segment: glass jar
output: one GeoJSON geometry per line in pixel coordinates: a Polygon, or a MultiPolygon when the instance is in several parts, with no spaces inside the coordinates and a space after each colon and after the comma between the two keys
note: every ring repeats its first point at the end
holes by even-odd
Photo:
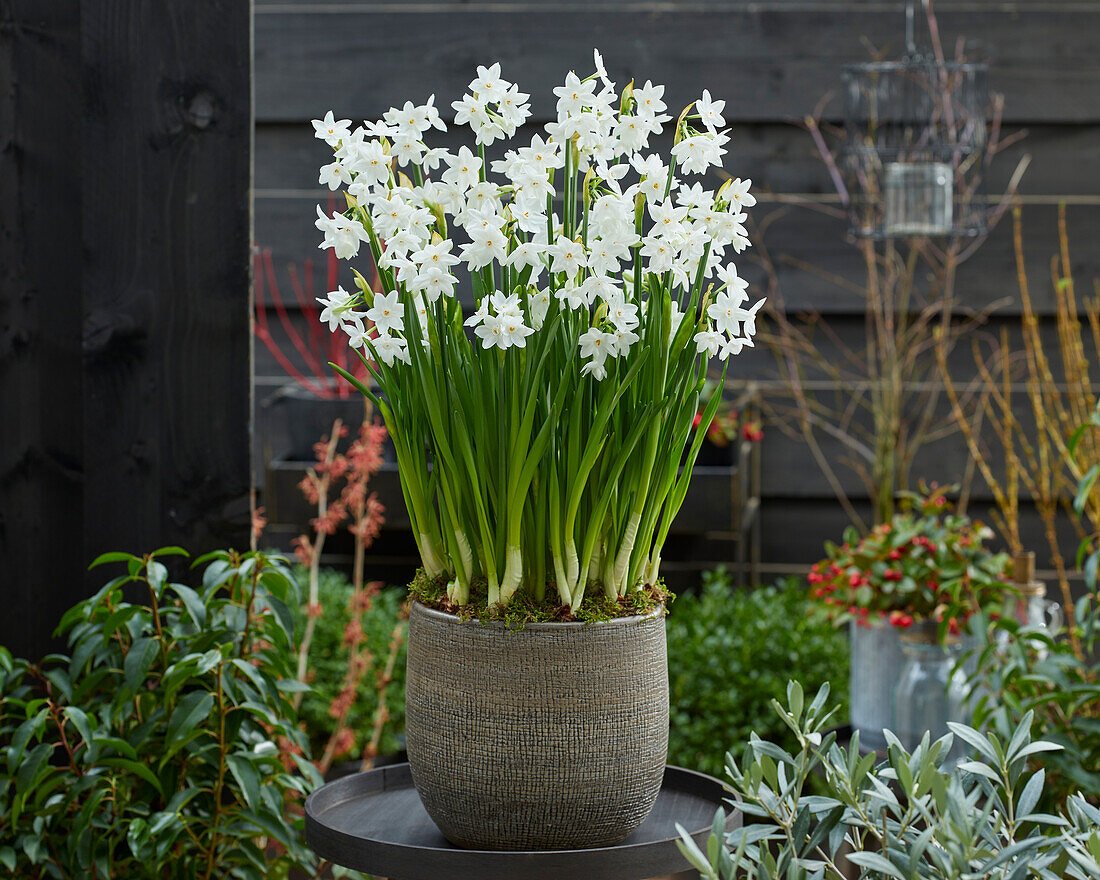
{"type": "MultiPolygon", "coordinates": [[[[961,652],[958,638],[950,638],[946,644],[940,644],[934,624],[926,624],[902,637],[902,649],[905,659],[895,694],[894,731],[905,748],[911,752],[928,732],[932,742],[949,733],[947,722],[966,722],[964,707],[967,695],[966,677],[962,671],[955,668],[961,652]]],[[[965,755],[965,744],[956,737],[950,753],[943,758],[948,770],[965,755]]]]}
{"type": "MultiPolygon", "coordinates": [[[[1005,594],[1004,612],[1022,626],[1040,629],[1053,639],[1057,636],[1064,622],[1064,616],[1060,605],[1056,602],[1046,599],[1046,585],[1035,579],[1034,552],[1017,554],[1014,562],[1016,579],[1011,592],[1005,594]]],[[[1035,641],[1032,645],[1039,660],[1049,655],[1049,648],[1035,641]]],[[[998,631],[996,637],[998,644],[1003,648],[1010,638],[1005,631],[998,631]]]]}

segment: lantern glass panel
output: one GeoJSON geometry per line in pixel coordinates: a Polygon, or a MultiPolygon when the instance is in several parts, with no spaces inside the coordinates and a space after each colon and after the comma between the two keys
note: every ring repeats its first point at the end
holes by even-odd
{"type": "Polygon", "coordinates": [[[885,166],[885,207],[884,232],[886,236],[931,236],[950,235],[953,225],[953,172],[947,164],[938,162],[907,163],[893,162],[885,166]]]}

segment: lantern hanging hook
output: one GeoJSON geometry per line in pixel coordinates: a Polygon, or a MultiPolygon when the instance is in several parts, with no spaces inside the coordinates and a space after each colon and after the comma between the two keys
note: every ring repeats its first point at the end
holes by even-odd
{"type": "Polygon", "coordinates": [[[914,5],[912,0],[907,0],[906,5],[906,48],[908,57],[912,57],[916,56],[914,13],[914,5]]]}

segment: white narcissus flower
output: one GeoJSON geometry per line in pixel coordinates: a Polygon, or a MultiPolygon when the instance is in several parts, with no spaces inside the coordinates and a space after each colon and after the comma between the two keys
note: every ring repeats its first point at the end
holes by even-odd
{"type": "Polygon", "coordinates": [[[487,266],[495,260],[500,262],[506,259],[507,253],[507,238],[498,228],[489,227],[482,229],[467,230],[472,242],[463,246],[462,257],[471,270],[478,270],[487,266]]]}
{"type": "Polygon", "coordinates": [[[479,183],[479,175],[482,165],[481,159],[473,154],[467,146],[463,145],[455,156],[446,155],[442,158],[448,165],[448,169],[443,172],[442,178],[444,182],[451,183],[457,186],[464,192],[479,183]]]}
{"type": "Polygon", "coordinates": [[[421,132],[417,124],[421,117],[411,101],[407,100],[401,109],[392,107],[383,114],[383,121],[394,129],[397,136],[403,135],[407,136],[418,137],[421,132]]]}
{"type": "Polygon", "coordinates": [[[648,261],[648,269],[655,274],[661,274],[672,269],[673,262],[676,250],[669,242],[664,239],[655,237],[645,237],[640,252],[642,257],[648,261]]]}
{"type": "Polygon", "coordinates": [[[550,294],[548,289],[540,289],[530,298],[528,303],[532,324],[535,330],[541,329],[545,321],[545,317],[548,312],[551,299],[550,294]]]}
{"type": "Polygon", "coordinates": [[[392,365],[395,359],[407,364],[411,363],[411,359],[407,349],[407,344],[404,338],[387,335],[381,335],[371,341],[375,351],[380,359],[388,366],[392,365]]]}
{"type": "Polygon", "coordinates": [[[413,123],[418,132],[422,134],[433,128],[442,131],[446,131],[446,125],[442,120],[438,110],[434,105],[435,95],[432,94],[425,104],[416,107],[416,116],[413,123]]]}
{"type": "Polygon", "coordinates": [[[585,300],[590,304],[599,299],[609,303],[618,303],[622,298],[622,290],[614,280],[604,275],[592,274],[583,281],[579,288],[580,292],[584,294],[585,300]]]}
{"type": "Polygon", "coordinates": [[[703,188],[701,183],[697,182],[688,186],[681,186],[677,193],[675,201],[679,205],[689,209],[688,215],[697,220],[691,213],[691,209],[713,209],[714,193],[703,188]]]}
{"type": "Polygon", "coordinates": [[[750,178],[743,181],[739,178],[735,178],[732,183],[728,185],[724,194],[731,204],[731,209],[734,204],[740,208],[753,207],[756,203],[756,199],[749,191],[752,182],[750,178]]]}
{"type": "Polygon", "coordinates": [[[522,307],[520,303],[518,294],[514,294],[506,295],[498,292],[489,295],[490,303],[495,314],[501,317],[519,318],[523,317],[522,307]]]}
{"type": "Polygon", "coordinates": [[[530,106],[527,102],[529,94],[520,92],[518,86],[512,85],[498,103],[498,111],[503,120],[503,125],[506,135],[510,137],[514,135],[518,127],[523,124],[530,115],[530,106]]]}
{"type": "Polygon", "coordinates": [[[604,364],[608,356],[612,356],[616,345],[616,337],[612,334],[601,331],[597,328],[592,327],[578,338],[580,356],[592,359],[582,367],[582,374],[592,374],[598,380],[605,378],[607,374],[604,364]]]}
{"type": "Polygon", "coordinates": [[[638,306],[622,299],[608,303],[608,318],[617,329],[632,330],[639,326],[638,306]]]}
{"type": "Polygon", "coordinates": [[[329,292],[326,297],[317,297],[317,302],[324,306],[320,316],[320,322],[328,322],[330,331],[335,331],[343,322],[351,320],[353,324],[362,320],[352,312],[355,302],[355,297],[341,286],[335,290],[329,292]]]}
{"type": "Polygon", "coordinates": [[[709,131],[714,132],[723,127],[725,122],[721,114],[725,106],[725,100],[712,101],[709,91],[705,89],[701,98],[696,101],[696,108],[703,123],[709,131]]]}
{"type": "Polygon", "coordinates": [[[716,355],[723,341],[723,335],[712,329],[707,329],[697,333],[694,338],[696,345],[697,354],[705,352],[710,356],[716,355]]]}
{"type": "Polygon", "coordinates": [[[381,334],[403,330],[404,309],[399,300],[397,291],[390,293],[379,293],[375,294],[373,305],[366,313],[367,319],[373,322],[381,334]]]}
{"type": "Polygon", "coordinates": [[[460,263],[459,258],[451,253],[452,243],[451,239],[443,239],[437,243],[425,246],[411,255],[411,259],[426,269],[436,267],[443,269],[460,263]]]}
{"type": "Polygon", "coordinates": [[[716,297],[714,302],[707,309],[708,316],[715,322],[716,327],[720,332],[733,336],[739,333],[741,322],[745,313],[738,307],[740,302],[735,296],[725,292],[720,292],[716,297]]]}
{"type": "Polygon", "coordinates": [[[475,334],[480,338],[485,349],[497,346],[503,349],[505,346],[501,344],[503,319],[496,315],[486,314],[475,328],[475,334]]]}
{"type": "Polygon", "coordinates": [[[358,254],[361,243],[369,240],[369,236],[361,223],[334,212],[331,218],[326,217],[322,212],[320,206],[317,206],[318,219],[315,223],[316,227],[324,233],[324,241],[318,246],[322,249],[333,248],[338,259],[351,259],[358,254]]]}
{"type": "Polygon", "coordinates": [[[654,85],[648,79],[643,87],[634,89],[634,99],[637,104],[637,111],[639,115],[652,117],[663,112],[667,107],[662,99],[665,89],[664,85],[654,85]]]}
{"type": "Polygon", "coordinates": [[[552,90],[558,98],[557,107],[557,112],[559,119],[577,116],[582,113],[585,107],[591,105],[595,98],[596,83],[590,80],[582,82],[574,72],[570,71],[566,78],[564,85],[556,87],[552,90]]]}
{"type": "Polygon", "coordinates": [[[501,64],[497,62],[487,68],[479,65],[477,69],[477,76],[469,85],[470,91],[476,95],[478,99],[484,103],[492,102],[497,103],[503,98],[511,83],[501,78],[501,64]]]}
{"type": "Polygon", "coordinates": [[[335,120],[331,109],[322,120],[312,120],[312,124],[315,130],[315,137],[326,141],[329,146],[335,148],[339,142],[350,134],[351,119],[335,120]]]}
{"type": "Polygon", "coordinates": [[[756,321],[757,313],[764,303],[764,298],[755,303],[752,307],[741,312],[743,322],[742,333],[746,336],[753,336],[756,332],[756,321]]]}
{"type": "Polygon", "coordinates": [[[535,282],[545,268],[542,256],[545,251],[545,247],[535,242],[524,242],[517,245],[508,256],[505,263],[520,272],[525,268],[531,268],[530,282],[535,282]]]}
{"type": "Polygon", "coordinates": [[[319,184],[327,185],[330,190],[334,191],[338,189],[343,185],[349,185],[352,181],[352,177],[350,172],[341,162],[337,161],[321,167],[318,180],[319,184]]]}
{"type": "Polygon", "coordinates": [[[485,319],[489,317],[489,298],[485,297],[480,302],[477,310],[468,317],[464,322],[464,326],[471,327],[476,327],[482,323],[485,319]]]}
{"type": "Polygon", "coordinates": [[[688,210],[686,207],[674,207],[671,203],[659,204],[649,203],[649,215],[653,221],[653,225],[650,235],[656,235],[667,236],[677,232],[681,223],[686,219],[688,210]]]}
{"type": "Polygon", "coordinates": [[[457,280],[452,274],[444,269],[433,266],[422,271],[418,280],[418,288],[422,290],[428,301],[433,303],[438,300],[440,296],[453,296],[457,280]]]}
{"type": "Polygon", "coordinates": [[[730,263],[725,266],[720,266],[715,273],[725,289],[725,293],[732,301],[734,305],[739,305],[747,300],[747,292],[748,282],[738,276],[736,264],[730,263]]]}
{"type": "Polygon", "coordinates": [[[503,349],[510,347],[524,348],[526,337],[532,334],[534,330],[523,323],[522,315],[518,316],[508,314],[500,316],[500,328],[498,345],[503,349]]]}
{"type": "Polygon", "coordinates": [[[593,53],[594,65],[596,74],[607,89],[614,89],[614,84],[609,79],[607,71],[601,54],[598,49],[594,48],[593,53]]]}
{"type": "Polygon", "coordinates": [[[383,184],[388,182],[391,174],[390,164],[391,158],[386,154],[380,141],[372,140],[362,145],[357,151],[355,156],[349,159],[349,165],[356,174],[367,179],[370,183],[383,184]]]}
{"type": "Polygon", "coordinates": [[[754,347],[753,340],[749,337],[742,338],[738,337],[733,337],[723,340],[718,353],[721,360],[725,361],[732,355],[736,355],[740,353],[744,347],[754,347]]]}
{"type": "Polygon", "coordinates": [[[397,159],[399,165],[403,167],[411,163],[420,164],[426,149],[416,133],[399,133],[393,140],[391,149],[393,157],[397,159]]]}
{"type": "Polygon", "coordinates": [[[552,259],[551,271],[555,273],[564,272],[570,279],[582,268],[587,264],[583,246],[580,242],[565,240],[549,247],[548,252],[552,259]]]}
{"type": "Polygon", "coordinates": [[[688,173],[704,173],[709,166],[721,164],[721,156],[725,154],[724,144],[728,141],[728,136],[722,133],[704,133],[686,138],[672,148],[672,152],[681,168],[688,173]]]}
{"type": "Polygon", "coordinates": [[[601,381],[607,377],[607,371],[605,365],[605,360],[598,361],[594,360],[584,364],[581,369],[581,375],[592,375],[597,381],[601,381]]]}
{"type": "Polygon", "coordinates": [[[438,168],[440,164],[448,154],[446,148],[429,148],[424,154],[421,160],[421,165],[425,171],[432,171],[438,168]]]}
{"type": "Polygon", "coordinates": [[[556,293],[557,299],[567,305],[570,309],[574,310],[587,307],[591,304],[587,297],[587,292],[582,287],[571,284],[567,284],[564,288],[559,289],[556,293]]]}
{"type": "Polygon", "coordinates": [[[374,121],[368,120],[361,129],[357,129],[355,133],[361,132],[364,137],[379,138],[391,138],[397,134],[397,129],[381,120],[374,121]]]}
{"type": "Polygon", "coordinates": [[[611,333],[615,341],[613,350],[609,352],[610,356],[617,358],[627,354],[631,346],[635,343],[639,341],[640,337],[630,329],[623,327],[616,327],[611,333]]]}

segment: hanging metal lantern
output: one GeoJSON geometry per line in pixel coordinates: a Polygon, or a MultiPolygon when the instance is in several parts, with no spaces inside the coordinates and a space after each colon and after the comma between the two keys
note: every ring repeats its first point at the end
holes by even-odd
{"type": "Polygon", "coordinates": [[[982,167],[987,138],[988,89],[987,84],[988,63],[981,61],[937,61],[932,53],[917,53],[913,32],[912,5],[907,8],[907,54],[901,60],[850,65],[844,69],[846,146],[843,152],[843,166],[847,179],[851,233],[876,239],[909,236],[977,236],[985,230],[985,206],[982,167]]]}

